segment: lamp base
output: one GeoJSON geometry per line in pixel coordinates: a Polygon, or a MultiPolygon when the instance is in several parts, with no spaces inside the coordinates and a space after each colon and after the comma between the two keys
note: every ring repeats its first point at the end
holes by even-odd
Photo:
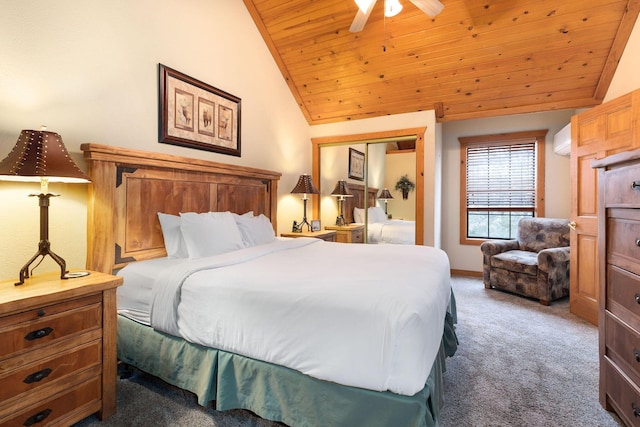
{"type": "Polygon", "coordinates": [[[47,193],[43,193],[37,194],[32,194],[29,196],[36,196],[39,198],[40,216],[40,241],[38,247],[38,252],[20,269],[19,282],[15,283],[16,286],[24,284],[25,278],[29,278],[29,267],[37,258],[42,257],[36,266],[37,267],[48,254],[60,267],[61,273],[61,279],[64,279],[67,273],[65,260],[50,250],[50,243],[48,239],[48,213],[49,201],[51,197],[56,197],[56,194],[47,193]]]}
{"type": "Polygon", "coordinates": [[[343,215],[341,215],[336,218],[336,226],[344,226],[346,225],[346,221],[343,215]]]}
{"type": "Polygon", "coordinates": [[[303,232],[303,227],[306,223],[308,231],[311,231],[311,226],[306,217],[304,217],[302,221],[296,224],[294,220],[294,227],[293,232],[303,232]]]}
{"type": "MultiPolygon", "coordinates": [[[[68,274],[66,267],[66,263],[64,259],[50,250],[50,242],[47,240],[41,240],[39,244],[39,249],[37,253],[24,265],[20,271],[19,282],[14,283],[16,286],[24,284],[24,280],[30,276],[29,272],[29,268],[31,264],[33,264],[39,256],[43,258],[48,255],[60,266],[61,274],[61,279],[66,279],[65,275],[68,274]]],[[[42,260],[40,260],[39,265],[42,260]]]]}

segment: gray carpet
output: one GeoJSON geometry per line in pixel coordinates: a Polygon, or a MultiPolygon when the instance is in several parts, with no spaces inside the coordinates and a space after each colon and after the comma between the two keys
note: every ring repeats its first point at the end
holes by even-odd
{"type": "MultiPolygon", "coordinates": [[[[494,290],[486,290],[478,278],[454,277],[453,284],[458,310],[457,332],[460,346],[456,355],[448,360],[445,378],[445,405],[442,412],[441,425],[445,427],[524,426],[549,426],[568,427],[579,426],[618,427],[622,425],[616,417],[602,409],[598,402],[598,369],[597,328],[569,314],[568,299],[555,302],[549,307],[542,306],[537,302],[494,290]]],[[[94,416],[78,423],[77,427],[148,426],[274,427],[283,425],[260,419],[247,411],[237,410],[222,413],[209,408],[199,407],[191,394],[180,391],[142,373],[136,373],[131,378],[118,381],[117,398],[118,412],[103,423],[94,416]]]]}

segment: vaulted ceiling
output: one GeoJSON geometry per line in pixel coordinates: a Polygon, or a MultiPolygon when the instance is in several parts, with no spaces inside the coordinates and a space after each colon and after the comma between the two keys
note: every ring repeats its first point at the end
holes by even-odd
{"type": "Polygon", "coordinates": [[[243,0],[308,122],[312,124],[336,122],[435,109],[437,121],[445,121],[554,110],[591,107],[602,102],[640,10],[640,0],[441,0],[445,7],[440,14],[431,19],[407,0],[400,0],[404,9],[394,18],[384,18],[384,0],[378,0],[362,32],[352,33],[348,30],[358,9],[353,0],[243,0]]]}

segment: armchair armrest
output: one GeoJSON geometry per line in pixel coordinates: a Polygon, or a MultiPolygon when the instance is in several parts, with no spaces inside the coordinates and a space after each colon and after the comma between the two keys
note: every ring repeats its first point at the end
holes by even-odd
{"type": "Polygon", "coordinates": [[[542,250],[538,253],[538,269],[550,274],[554,270],[561,269],[564,274],[568,269],[568,264],[570,260],[570,247],[566,247],[550,248],[542,250]]]}
{"type": "Polygon", "coordinates": [[[481,244],[481,249],[484,255],[490,257],[497,254],[511,250],[519,250],[519,244],[517,240],[487,240],[481,244]]]}
{"type": "Polygon", "coordinates": [[[519,244],[517,240],[488,240],[483,242],[480,247],[483,254],[483,282],[486,289],[490,288],[490,277],[491,257],[497,254],[511,250],[515,250],[519,249],[519,244]]]}

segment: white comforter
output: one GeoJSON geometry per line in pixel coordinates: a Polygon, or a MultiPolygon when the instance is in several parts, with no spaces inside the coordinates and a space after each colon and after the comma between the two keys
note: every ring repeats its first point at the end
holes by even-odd
{"type": "Polygon", "coordinates": [[[374,222],[368,224],[368,242],[372,243],[407,244],[411,245],[415,244],[415,221],[401,220],[390,220],[382,222],[374,222]]]}
{"type": "Polygon", "coordinates": [[[171,267],[162,267],[158,259],[132,264],[121,271],[125,283],[118,291],[119,313],[143,312],[145,306],[149,306],[152,327],[192,342],[232,352],[294,369],[313,377],[355,387],[412,395],[423,388],[440,345],[450,294],[449,263],[445,252],[422,246],[336,244],[308,238],[280,239],[273,243],[198,260],[168,260],[171,267]],[[129,288],[135,286],[136,267],[159,273],[148,291],[136,292],[129,288]],[[145,304],[138,296],[129,303],[127,295],[146,295],[151,300],[145,304]]]}

